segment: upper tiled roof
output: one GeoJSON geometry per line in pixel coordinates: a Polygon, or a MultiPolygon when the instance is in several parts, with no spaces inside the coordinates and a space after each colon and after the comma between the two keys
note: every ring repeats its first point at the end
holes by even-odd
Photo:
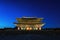
{"type": "Polygon", "coordinates": [[[36,17],[21,17],[24,18],[38,18],[36,17]]]}

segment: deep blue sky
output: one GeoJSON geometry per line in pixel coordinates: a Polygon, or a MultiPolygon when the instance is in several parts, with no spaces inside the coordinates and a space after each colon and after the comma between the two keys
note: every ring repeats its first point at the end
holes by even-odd
{"type": "Polygon", "coordinates": [[[14,27],[14,24],[13,24],[16,20],[16,18],[20,17],[21,18],[23,16],[30,16],[43,17],[45,19],[43,21],[46,23],[44,27],[45,28],[60,28],[60,1],[56,0],[0,0],[0,28],[9,27],[14,27]]]}

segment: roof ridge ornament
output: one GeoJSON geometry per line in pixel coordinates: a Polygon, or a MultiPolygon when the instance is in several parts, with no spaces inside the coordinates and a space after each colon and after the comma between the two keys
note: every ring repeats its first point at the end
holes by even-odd
{"type": "Polygon", "coordinates": [[[38,18],[36,17],[30,17],[24,16],[21,18],[38,18]]]}

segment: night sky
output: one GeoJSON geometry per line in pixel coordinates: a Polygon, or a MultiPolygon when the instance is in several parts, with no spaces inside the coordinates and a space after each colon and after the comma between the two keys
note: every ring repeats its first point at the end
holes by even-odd
{"type": "Polygon", "coordinates": [[[44,18],[43,22],[46,23],[43,27],[44,28],[60,28],[60,1],[56,0],[0,0],[0,28],[9,27],[14,28],[16,26],[12,23],[16,22],[16,18],[20,18],[19,17],[21,18],[23,16],[31,16],[31,17],[35,16],[39,18],[42,18],[40,17],[44,18]]]}

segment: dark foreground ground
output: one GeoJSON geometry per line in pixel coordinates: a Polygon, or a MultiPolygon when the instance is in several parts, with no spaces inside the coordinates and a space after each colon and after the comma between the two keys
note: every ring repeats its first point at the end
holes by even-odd
{"type": "Polygon", "coordinates": [[[35,31],[1,31],[0,29],[0,40],[60,40],[60,30],[54,30],[56,31],[52,30],[47,30],[35,31]]]}

